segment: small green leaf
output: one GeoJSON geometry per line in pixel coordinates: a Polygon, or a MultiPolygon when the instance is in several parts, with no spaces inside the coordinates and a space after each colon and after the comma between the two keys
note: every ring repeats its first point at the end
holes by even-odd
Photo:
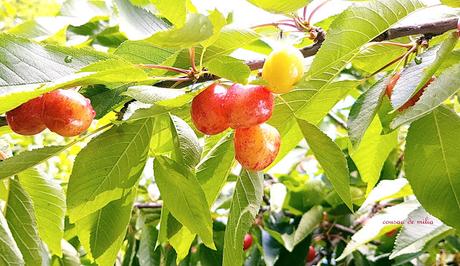
{"type": "Polygon", "coordinates": [[[159,188],[166,207],[177,220],[192,232],[198,234],[207,246],[214,249],[211,215],[208,206],[205,195],[195,175],[187,167],[163,156],[159,156],[155,158],[154,167],[155,180],[159,188]]]}
{"type": "Polygon", "coordinates": [[[153,123],[152,119],[139,120],[135,123],[125,123],[114,127],[91,140],[86,147],[82,149],[75,160],[73,170],[69,180],[67,195],[68,195],[67,202],[69,218],[73,222],[80,219],[101,208],[110,202],[121,197],[135,185],[144,168],[145,163],[153,128],[153,123]]]}
{"type": "Polygon", "coordinates": [[[294,12],[303,7],[307,5],[310,1],[311,0],[293,0],[289,1],[269,0],[249,0],[247,1],[258,7],[270,12],[275,13],[282,13],[286,14],[294,12]]]}
{"type": "MultiPolygon", "coordinates": [[[[146,41],[124,41],[114,52],[114,54],[126,60],[135,64],[148,64],[167,65],[171,65],[174,61],[176,57],[180,50],[172,48],[167,48],[156,46],[146,41]]],[[[157,73],[164,73],[161,71],[157,73]]]]}
{"type": "Polygon", "coordinates": [[[257,33],[252,30],[242,29],[236,29],[229,26],[224,26],[213,44],[206,49],[203,59],[204,62],[208,61],[215,58],[218,58],[224,55],[228,55],[237,49],[245,46],[259,39],[260,37],[257,33]]]}
{"type": "Polygon", "coordinates": [[[17,245],[9,228],[6,220],[1,211],[0,214],[0,254],[3,254],[0,257],[0,263],[3,265],[24,265],[24,260],[20,250],[17,245]]]}
{"type": "Polygon", "coordinates": [[[322,167],[328,179],[332,184],[335,190],[350,210],[353,210],[353,207],[350,190],[350,178],[347,164],[345,156],[337,145],[325,134],[316,126],[304,120],[297,120],[299,126],[308,145],[313,152],[316,158],[322,167]]]}
{"type": "Polygon", "coordinates": [[[175,149],[171,157],[177,162],[192,168],[196,166],[199,162],[201,157],[201,147],[199,143],[198,138],[191,127],[182,119],[174,115],[170,115],[170,128],[172,133],[172,137],[175,149]]]}
{"type": "Polygon", "coordinates": [[[155,45],[162,47],[185,48],[193,46],[207,39],[212,36],[213,32],[213,26],[208,17],[198,14],[191,14],[188,19],[184,26],[180,28],[174,28],[170,30],[158,32],[151,36],[147,41],[155,45]]]}
{"type": "Polygon", "coordinates": [[[441,44],[433,47],[429,49],[421,55],[422,63],[412,62],[401,72],[400,77],[393,90],[391,96],[391,102],[394,109],[397,109],[401,107],[429,81],[445,59],[447,57],[448,57],[458,41],[458,36],[456,32],[453,32],[448,39],[441,44]]]}
{"type": "Polygon", "coordinates": [[[426,115],[440,105],[447,99],[457,92],[460,88],[460,81],[458,78],[460,75],[460,64],[457,64],[447,69],[426,88],[425,91],[415,105],[409,108],[394,118],[390,125],[392,128],[396,128],[405,123],[408,123],[418,119],[426,115]]]}
{"type": "Polygon", "coordinates": [[[102,208],[75,222],[79,239],[87,251],[89,251],[88,256],[93,258],[98,265],[114,265],[118,253],[123,243],[123,239],[125,238],[127,227],[131,217],[133,202],[136,195],[136,189],[125,191],[125,195],[118,199],[109,203],[102,208]]]}
{"type": "Polygon", "coordinates": [[[201,161],[196,168],[196,175],[199,182],[204,190],[209,207],[213,204],[224,184],[231,170],[234,163],[234,151],[232,134],[228,134],[219,140],[219,141],[207,154],[201,161]]]}
{"type": "Polygon", "coordinates": [[[452,7],[460,7],[460,3],[455,0],[441,0],[441,3],[452,7]]]}
{"type": "Polygon", "coordinates": [[[168,24],[145,9],[132,5],[130,1],[120,0],[114,0],[118,8],[119,23],[120,31],[124,33],[129,39],[134,40],[139,40],[144,39],[149,37],[153,34],[159,31],[164,30],[168,28],[168,24]]]}
{"type": "Polygon", "coordinates": [[[0,179],[12,176],[41,163],[58,154],[74,144],[75,142],[69,144],[64,146],[50,146],[37,149],[29,151],[25,151],[7,159],[3,161],[0,161],[0,179]]]}
{"type": "Polygon", "coordinates": [[[222,29],[227,23],[227,21],[223,14],[221,13],[216,9],[210,13],[208,17],[210,20],[213,26],[213,36],[208,39],[200,43],[203,47],[207,47],[213,44],[219,37],[220,33],[222,29]]]}
{"type": "Polygon", "coordinates": [[[65,195],[60,185],[53,180],[45,178],[39,171],[33,168],[30,168],[17,176],[23,188],[28,194],[32,201],[33,207],[35,211],[36,220],[40,237],[48,246],[53,253],[59,256],[62,256],[61,247],[61,239],[63,239],[64,231],[64,221],[66,208],[65,201],[65,195]]]}
{"type": "Polygon", "coordinates": [[[206,88],[204,85],[202,88],[196,89],[191,92],[183,89],[177,89],[163,88],[152,86],[141,85],[139,86],[135,86],[129,87],[125,95],[129,96],[138,101],[149,104],[153,104],[170,108],[175,108],[183,106],[191,102],[195,96],[199,94],[202,90],[206,88]]]}
{"type": "Polygon", "coordinates": [[[315,228],[319,225],[322,219],[323,210],[321,206],[313,206],[309,211],[302,215],[302,217],[297,227],[293,237],[293,244],[292,248],[293,248],[298,244],[304,240],[308,235],[312,233],[315,228]]]}
{"type": "Polygon", "coordinates": [[[239,83],[243,83],[243,84],[247,83],[248,78],[251,72],[250,68],[246,65],[244,61],[228,56],[224,56],[212,59],[203,65],[209,70],[209,72],[220,77],[239,83]]]}
{"type": "Polygon", "coordinates": [[[187,9],[186,0],[173,0],[175,1],[167,0],[149,0],[153,4],[160,14],[177,27],[182,27],[185,22],[187,13],[187,9]]]}
{"type": "Polygon", "coordinates": [[[6,208],[5,217],[12,234],[23,256],[24,261],[26,265],[41,265],[42,261],[42,243],[39,236],[32,200],[16,179],[10,179],[10,190],[6,208]]]}
{"type": "Polygon", "coordinates": [[[460,144],[459,140],[460,136],[460,117],[452,111],[443,107],[439,107],[430,114],[411,124],[406,140],[405,161],[405,168],[406,176],[410,183],[415,195],[425,209],[430,213],[445,223],[457,229],[460,229],[460,144]]]}
{"type": "Polygon", "coordinates": [[[370,192],[378,181],[380,177],[381,170],[388,156],[393,149],[397,147],[398,143],[398,132],[396,131],[386,135],[381,135],[382,127],[379,118],[376,116],[364,134],[360,146],[356,149],[352,147],[349,147],[349,151],[350,155],[357,167],[363,181],[367,183],[367,190],[366,194],[370,193],[370,192]]]}
{"type": "Polygon", "coordinates": [[[381,180],[372,190],[368,195],[365,201],[357,212],[362,213],[366,210],[371,209],[374,204],[380,202],[380,201],[405,197],[413,194],[412,190],[407,180],[403,178],[398,178],[393,180],[381,180]]]}
{"type": "Polygon", "coordinates": [[[223,254],[223,266],[243,265],[243,243],[244,237],[250,228],[259,210],[262,201],[263,191],[263,175],[259,172],[255,173],[244,170],[241,176],[237,180],[236,186],[233,197],[227,224],[225,235],[223,254]]]}
{"type": "Polygon", "coordinates": [[[373,120],[382,102],[382,98],[384,97],[389,78],[390,77],[383,78],[378,81],[370,88],[362,94],[360,96],[355,102],[352,107],[349,114],[348,121],[348,132],[351,143],[355,146],[359,145],[367,129],[373,120]]]}

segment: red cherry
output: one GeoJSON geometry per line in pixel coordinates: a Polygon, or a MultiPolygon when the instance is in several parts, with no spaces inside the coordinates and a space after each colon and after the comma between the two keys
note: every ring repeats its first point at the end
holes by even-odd
{"type": "Polygon", "coordinates": [[[224,107],[227,114],[229,123],[231,128],[250,127],[260,124],[268,120],[272,114],[274,103],[273,95],[265,86],[244,86],[240,84],[234,84],[228,89],[224,107]]]}
{"type": "Polygon", "coordinates": [[[191,114],[192,120],[196,128],[201,132],[208,135],[214,135],[224,131],[229,127],[226,114],[224,110],[223,106],[227,92],[227,89],[216,83],[214,83],[204,90],[193,99],[191,107],[191,114]]]}
{"type": "Polygon", "coordinates": [[[6,113],[6,118],[8,123],[10,127],[15,133],[23,135],[33,135],[37,134],[46,129],[46,127],[42,120],[41,116],[43,108],[43,96],[36,97],[38,98],[33,99],[6,113]]]}
{"type": "Polygon", "coordinates": [[[314,260],[316,256],[316,252],[313,246],[310,246],[308,252],[307,258],[307,262],[310,262],[314,260]]]}
{"type": "Polygon", "coordinates": [[[385,236],[389,237],[390,238],[394,236],[398,231],[397,227],[396,229],[394,229],[386,233],[385,232],[385,236]]]}
{"type": "Polygon", "coordinates": [[[52,92],[48,93],[43,96],[44,104],[43,114],[42,117],[45,124],[50,130],[62,136],[66,136],[66,137],[79,135],[88,129],[95,116],[95,112],[91,105],[90,100],[86,98],[77,92],[72,90],[63,90],[59,89],[52,92]]]}
{"type": "Polygon", "coordinates": [[[258,171],[262,170],[269,166],[275,159],[279,151],[280,145],[280,135],[277,129],[267,124],[262,124],[247,128],[237,128],[235,131],[234,143],[235,151],[235,157],[242,166],[244,168],[249,170],[258,171]]]}
{"type": "Polygon", "coordinates": [[[252,246],[253,238],[251,234],[245,234],[244,238],[243,249],[245,251],[251,247],[252,246]]]}

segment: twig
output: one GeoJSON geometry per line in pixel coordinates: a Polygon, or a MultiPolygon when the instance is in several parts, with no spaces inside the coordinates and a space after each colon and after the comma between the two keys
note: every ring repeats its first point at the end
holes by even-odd
{"type": "Polygon", "coordinates": [[[162,65],[148,64],[139,64],[137,65],[143,68],[155,69],[159,69],[166,70],[174,72],[186,74],[188,75],[190,71],[188,70],[183,69],[175,67],[162,65]]]}
{"type": "Polygon", "coordinates": [[[140,209],[145,209],[150,208],[155,209],[162,208],[162,204],[161,203],[153,202],[150,202],[146,203],[136,203],[135,202],[134,207],[140,209]]]}

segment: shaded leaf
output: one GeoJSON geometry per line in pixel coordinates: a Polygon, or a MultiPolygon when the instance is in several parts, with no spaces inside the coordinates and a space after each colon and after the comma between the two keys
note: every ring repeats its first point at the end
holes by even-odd
{"type": "Polygon", "coordinates": [[[328,179],[332,184],[335,190],[350,210],[353,210],[353,208],[350,190],[350,178],[346,161],[345,156],[337,145],[330,138],[314,125],[304,120],[297,119],[297,122],[310,148],[323,169],[328,179]]]}
{"type": "Polygon", "coordinates": [[[67,195],[68,214],[72,222],[80,219],[101,208],[111,201],[122,197],[131,187],[135,185],[144,168],[145,163],[153,127],[153,123],[152,119],[144,119],[134,123],[126,123],[112,128],[90,141],[86,147],[82,149],[75,160],[73,170],[69,180],[67,195]]]}
{"type": "Polygon", "coordinates": [[[260,172],[255,173],[244,170],[244,172],[238,177],[230,209],[225,235],[223,254],[223,266],[243,265],[243,242],[244,236],[250,228],[259,210],[262,201],[263,191],[263,176],[260,172]]]}
{"type": "Polygon", "coordinates": [[[223,56],[221,57],[215,58],[205,63],[205,67],[207,68],[209,72],[220,77],[239,83],[246,84],[251,71],[249,67],[245,63],[244,61],[228,56],[223,56]]]}
{"type": "Polygon", "coordinates": [[[0,214],[0,254],[1,254],[0,258],[0,262],[4,265],[8,265],[17,266],[24,265],[24,260],[20,250],[19,249],[8,226],[7,222],[1,211],[0,214]]]}
{"type": "Polygon", "coordinates": [[[202,150],[197,137],[193,130],[185,121],[174,115],[170,115],[170,129],[172,133],[172,137],[175,149],[172,155],[172,157],[175,161],[184,165],[192,168],[196,166],[199,162],[201,157],[201,152],[202,150]]]}
{"type": "Polygon", "coordinates": [[[460,135],[460,117],[452,111],[443,107],[439,107],[430,114],[411,124],[406,140],[405,161],[405,168],[406,176],[410,183],[415,195],[425,209],[430,213],[445,223],[457,229],[460,229],[460,147],[459,141],[460,135]]]}

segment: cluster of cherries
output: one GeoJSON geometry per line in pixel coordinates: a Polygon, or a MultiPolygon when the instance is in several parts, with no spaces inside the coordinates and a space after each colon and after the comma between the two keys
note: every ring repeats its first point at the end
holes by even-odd
{"type": "Polygon", "coordinates": [[[59,89],[45,94],[33,99],[6,113],[6,119],[11,129],[16,133],[23,135],[35,135],[47,128],[56,133],[64,137],[76,136],[87,130],[94,118],[96,114],[89,100],[79,93],[73,90],[65,90],[59,89]]]}
{"type": "Polygon", "coordinates": [[[201,132],[208,135],[214,135],[222,132],[230,128],[235,129],[234,141],[235,157],[242,166],[248,170],[259,171],[265,169],[275,160],[280,148],[280,135],[277,129],[265,123],[272,115],[274,104],[274,93],[285,93],[290,91],[301,78],[304,72],[303,57],[299,50],[292,47],[285,47],[271,53],[265,62],[262,72],[262,78],[267,82],[269,86],[232,84],[229,88],[217,83],[212,84],[195,97],[192,102],[191,111],[192,120],[196,128],[201,132]]]}
{"type": "MultiPolygon", "coordinates": [[[[399,108],[398,109],[399,113],[405,110],[411,106],[415,105],[415,104],[420,98],[424,92],[427,86],[429,86],[434,79],[435,81],[435,77],[433,76],[424,86],[403,105],[399,108]]],[[[390,99],[394,88],[400,77],[400,72],[398,72],[394,75],[393,75],[388,84],[386,88],[386,94],[390,99]]]]}

